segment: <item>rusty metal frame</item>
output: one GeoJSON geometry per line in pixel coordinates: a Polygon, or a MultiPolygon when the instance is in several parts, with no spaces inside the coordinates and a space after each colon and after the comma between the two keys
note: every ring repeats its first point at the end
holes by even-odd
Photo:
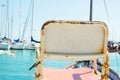
{"type": "Polygon", "coordinates": [[[79,22],[81,21],[49,21],[45,23],[44,23],[41,29],[41,42],[40,47],[41,48],[36,48],[36,62],[38,62],[40,60],[41,61],[40,66],[39,64],[36,68],[36,71],[35,80],[43,80],[43,73],[42,75],[43,71],[44,60],[45,54],[44,56],[45,51],[44,44],[44,39],[45,35],[44,37],[46,26],[47,25],[53,23],[63,23],[78,24],[102,24],[106,27],[104,27],[105,33],[104,49],[103,54],[104,52],[104,57],[101,59],[103,60],[102,63],[102,67],[101,80],[108,80],[109,68],[109,58],[107,48],[108,34],[108,29],[105,23],[100,21],[91,21],[93,22],[89,21],[86,22],[84,21],[79,22]],[[39,55],[39,51],[38,50],[40,49],[40,57],[39,55]]]}

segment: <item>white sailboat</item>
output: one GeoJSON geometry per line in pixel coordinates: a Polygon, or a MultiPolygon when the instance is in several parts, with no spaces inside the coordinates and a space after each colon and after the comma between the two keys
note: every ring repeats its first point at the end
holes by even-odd
{"type": "MultiPolygon", "coordinates": [[[[33,32],[33,19],[34,5],[34,0],[31,0],[30,6],[29,7],[27,16],[24,27],[21,38],[20,40],[20,30],[19,33],[19,37],[16,41],[15,39],[11,46],[11,49],[21,49],[34,50],[35,49],[34,44],[32,40],[33,40],[32,36],[33,32]],[[29,26],[30,26],[30,33],[28,36],[28,34],[26,35],[27,30],[29,30],[29,29],[27,29],[28,24],[28,20],[30,20],[31,18],[31,22],[29,26]],[[26,36],[29,37],[29,40],[26,40],[25,36],[26,38],[26,36]]],[[[21,14],[21,9],[20,12],[21,14]]],[[[21,17],[20,15],[19,17],[21,17]]],[[[21,8],[21,7],[20,6],[20,8],[21,8]]],[[[19,26],[20,28],[20,25],[19,26]]]]}
{"type": "Polygon", "coordinates": [[[21,0],[20,0],[19,11],[19,28],[18,35],[19,33],[18,38],[19,39],[14,40],[10,46],[11,49],[18,50],[22,50],[24,46],[25,42],[26,41],[21,41],[20,38],[20,33],[21,21],[21,0]]]}
{"type": "Polygon", "coordinates": [[[18,41],[14,40],[14,43],[13,41],[10,47],[11,49],[16,50],[23,50],[23,48],[25,41],[18,41]]]}
{"type": "Polygon", "coordinates": [[[10,44],[11,44],[11,40],[8,38],[4,37],[0,39],[0,49],[8,49],[10,44]]]}
{"type": "Polygon", "coordinates": [[[31,32],[30,30],[31,33],[30,34],[31,38],[29,42],[28,42],[24,45],[24,49],[31,49],[29,50],[34,49],[35,49],[35,47],[32,41],[33,28],[33,21],[34,9],[34,0],[31,0],[31,6],[32,4],[31,11],[31,26],[30,24],[31,28],[31,32]]]}
{"type": "MultiPolygon", "coordinates": [[[[31,0],[31,11],[30,9],[31,13],[30,11],[31,14],[30,19],[31,17],[30,30],[30,35],[27,37],[29,37],[29,41],[26,42],[24,46],[24,49],[30,50],[34,50],[35,48],[35,43],[40,43],[40,42],[33,39],[33,24],[34,20],[33,22],[34,10],[34,0],[31,0]]],[[[24,35],[24,34],[23,33],[23,35],[24,35]]]]}
{"type": "MultiPolygon", "coordinates": [[[[9,48],[9,46],[11,44],[11,39],[9,38],[9,9],[8,8],[9,8],[9,1],[7,0],[7,2],[6,3],[8,3],[6,5],[4,4],[1,5],[2,8],[2,11],[1,11],[1,32],[2,32],[2,29],[4,27],[4,29],[5,31],[4,31],[5,33],[4,33],[4,37],[3,37],[0,39],[0,49],[8,49],[9,48]],[[6,37],[7,31],[8,30],[8,37],[6,37]],[[3,21],[5,21],[4,23],[3,21]],[[5,13],[2,12],[5,12],[5,13]],[[5,14],[5,13],[7,13],[5,14]],[[5,7],[5,8],[4,8],[5,7]]],[[[0,37],[1,37],[1,36],[0,37]]]]}

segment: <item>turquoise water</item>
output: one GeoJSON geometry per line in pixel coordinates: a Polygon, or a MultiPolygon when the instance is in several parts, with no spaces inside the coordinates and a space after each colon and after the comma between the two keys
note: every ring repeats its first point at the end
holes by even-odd
{"type": "MultiPolygon", "coordinates": [[[[35,61],[35,51],[33,50],[13,50],[11,51],[15,53],[15,56],[13,57],[6,54],[1,54],[0,57],[0,80],[34,80],[34,77],[35,69],[33,69],[29,71],[30,66],[32,66],[32,65],[35,61]]],[[[116,53],[111,53],[110,56],[110,64],[111,68],[112,68],[117,72],[120,74],[120,55],[116,53]]],[[[71,62],[58,61],[50,60],[45,60],[45,67],[52,67],[59,68],[63,68],[67,65],[71,63],[71,62]],[[60,64],[57,64],[58,63],[60,64]]]]}
{"type": "Polygon", "coordinates": [[[16,53],[15,54],[15,56],[13,57],[6,54],[1,54],[0,57],[0,80],[34,80],[34,71],[35,71],[34,69],[30,71],[28,70],[30,66],[34,63],[35,56],[34,51],[31,51],[27,50],[29,51],[17,50],[13,50],[12,52],[16,53]]]}
{"type": "MultiPolygon", "coordinates": [[[[15,56],[13,57],[9,55],[5,54],[0,54],[0,80],[34,80],[34,77],[35,69],[33,69],[29,71],[29,69],[35,62],[35,56],[36,58],[35,51],[33,50],[11,50],[13,51],[10,51],[15,53],[15,56]]],[[[58,61],[50,60],[45,60],[45,67],[61,68],[63,68],[67,65],[71,63],[71,62],[58,61]],[[58,63],[60,64],[57,64],[58,63]]]]}
{"type": "Polygon", "coordinates": [[[110,67],[120,75],[120,53],[119,55],[116,51],[116,53],[110,53],[109,57],[110,55],[110,67]]]}

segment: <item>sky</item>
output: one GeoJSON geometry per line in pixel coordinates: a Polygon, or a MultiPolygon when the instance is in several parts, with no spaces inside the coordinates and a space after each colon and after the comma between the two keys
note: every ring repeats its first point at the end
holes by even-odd
{"type": "MultiPolygon", "coordinates": [[[[40,39],[40,30],[43,24],[44,23],[49,20],[74,20],[85,21],[89,21],[89,13],[90,7],[89,9],[90,4],[90,0],[34,0],[33,25],[33,30],[32,28],[33,33],[33,35],[32,33],[34,39],[39,41],[40,39]]],[[[21,39],[22,37],[24,26],[26,29],[26,31],[24,33],[24,39],[30,39],[31,33],[31,26],[32,12],[32,8],[29,8],[31,2],[31,0],[0,0],[0,37],[4,37],[6,31],[6,36],[11,38],[13,39],[17,39],[19,36],[19,34],[21,39]],[[7,9],[7,2],[9,3],[8,6],[9,5],[7,9]],[[5,26],[8,26],[9,24],[9,29],[8,27],[6,28],[5,26]],[[13,22],[11,21],[13,18],[13,22]],[[29,16],[28,18],[26,17],[29,16]],[[26,20],[27,18],[27,22],[26,20]],[[9,33],[9,37],[8,35],[9,33]],[[4,5],[6,6],[3,6],[4,5]],[[7,22],[7,25],[6,24],[7,22]]],[[[106,23],[108,27],[109,31],[109,40],[120,41],[120,21],[120,10],[119,12],[120,4],[120,0],[98,0],[93,0],[93,21],[102,21],[106,23]],[[104,1],[106,2],[106,6],[106,7],[105,7],[104,1]],[[106,8],[107,7],[107,10],[106,12],[106,8]],[[107,13],[108,11],[108,15],[107,13]]]]}

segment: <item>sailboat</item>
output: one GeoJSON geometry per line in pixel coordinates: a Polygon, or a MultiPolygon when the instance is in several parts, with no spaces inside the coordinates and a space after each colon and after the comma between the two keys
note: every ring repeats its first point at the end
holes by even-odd
{"type": "Polygon", "coordinates": [[[8,0],[7,0],[7,4],[6,5],[2,4],[2,8],[3,8],[3,10],[5,10],[5,13],[2,13],[3,11],[1,11],[1,31],[3,26],[5,28],[5,31],[4,31],[5,33],[4,33],[4,37],[0,39],[0,49],[8,49],[10,44],[11,44],[11,39],[9,38],[9,9],[8,8],[9,8],[9,3],[8,0]],[[5,21],[6,20],[5,24],[4,22],[2,22],[2,21],[5,21]],[[6,7],[6,9],[4,9],[3,7],[6,7]],[[8,34],[7,34],[7,29],[8,29],[8,34]],[[8,37],[6,36],[6,34],[8,35],[8,37]],[[7,15],[5,16],[5,15],[7,15]],[[5,14],[6,13],[6,14],[5,14]],[[6,19],[5,18],[6,18],[6,19]]]}
{"type": "MultiPolygon", "coordinates": [[[[19,49],[24,50],[22,49],[29,50],[34,50],[35,48],[34,42],[35,43],[39,43],[39,41],[34,40],[32,35],[33,33],[33,20],[34,6],[34,0],[31,0],[30,5],[28,11],[28,12],[25,23],[21,38],[20,37],[20,30],[19,33],[19,37],[16,41],[15,39],[11,46],[11,49],[19,49]],[[27,33],[26,35],[27,29],[28,31],[30,28],[30,34],[28,35],[27,33]],[[28,20],[31,20],[30,24],[28,26],[28,20]],[[27,38],[29,39],[25,39],[25,36],[29,37],[27,38]],[[29,26],[31,27],[28,29],[27,28],[29,26]]],[[[19,17],[21,17],[20,15],[19,17]]],[[[21,8],[21,7],[20,6],[20,8],[21,8]]],[[[21,11],[21,10],[20,9],[20,11],[21,11]]],[[[20,25],[19,26],[20,28],[20,25]]]]}
{"type": "Polygon", "coordinates": [[[21,0],[20,0],[19,9],[19,28],[18,35],[18,39],[13,40],[13,41],[10,46],[10,49],[19,50],[23,50],[23,49],[25,42],[26,41],[21,41],[20,37],[20,33],[21,23],[21,0]]]}
{"type": "Polygon", "coordinates": [[[23,47],[25,42],[23,41],[18,41],[20,40],[16,41],[18,40],[14,40],[14,42],[12,42],[11,47],[11,49],[16,50],[23,50],[23,47]]]}
{"type": "Polygon", "coordinates": [[[11,44],[11,39],[7,38],[8,37],[4,37],[0,39],[0,49],[8,49],[10,44],[11,44]]]}
{"type": "MultiPolygon", "coordinates": [[[[30,14],[32,14],[32,16],[33,16],[33,6],[34,6],[34,1],[31,0],[30,6],[29,6],[28,14],[25,22],[24,28],[22,33],[22,36],[20,37],[20,33],[21,33],[20,28],[21,27],[21,24],[20,23],[21,22],[21,19],[20,18],[21,18],[21,1],[20,1],[20,6],[19,7],[20,9],[19,9],[19,13],[20,13],[19,16],[20,21],[19,21],[19,33],[18,33],[19,35],[18,35],[18,39],[15,40],[12,42],[12,44],[11,44],[11,49],[15,49],[16,50],[30,49],[30,50],[36,49],[34,48],[34,44],[32,43],[32,38],[31,38],[31,41],[28,41],[25,39],[24,38],[26,34],[25,33],[26,33],[26,28],[28,26],[28,21],[30,17],[30,14]],[[30,12],[32,7],[32,13],[30,12]],[[31,6],[31,5],[33,5],[31,6]]],[[[32,19],[31,19],[31,35],[32,35],[32,30],[34,29],[32,28],[33,27],[33,17],[32,17],[32,19]]],[[[27,35],[28,36],[28,34],[27,35]]],[[[30,36],[29,36],[30,37],[30,36]]],[[[31,37],[32,37],[32,36],[31,37]]]]}
{"type": "MultiPolygon", "coordinates": [[[[31,23],[30,23],[30,36],[29,36],[29,41],[26,42],[24,46],[24,49],[26,49],[26,50],[34,50],[35,49],[35,44],[40,43],[40,41],[37,41],[33,39],[33,23],[34,21],[33,21],[33,16],[34,16],[34,0],[31,0],[31,5],[33,6],[31,7],[31,23]]],[[[25,34],[24,33],[25,31],[23,32],[22,40],[24,37],[25,34]]],[[[25,29],[24,30],[25,30],[25,29]]]]}
{"type": "Polygon", "coordinates": [[[33,31],[33,18],[34,4],[34,0],[31,0],[29,9],[28,10],[28,15],[27,15],[24,27],[21,39],[21,41],[24,41],[23,49],[30,50],[34,50],[34,48],[35,50],[34,45],[31,39],[33,31]],[[30,34],[28,34],[30,35],[26,34],[27,30],[27,27],[30,26],[30,28],[28,30],[30,29],[30,34]],[[28,20],[31,20],[30,24],[28,25],[28,20]],[[29,37],[27,38],[29,39],[25,39],[25,36],[29,37]]]}

